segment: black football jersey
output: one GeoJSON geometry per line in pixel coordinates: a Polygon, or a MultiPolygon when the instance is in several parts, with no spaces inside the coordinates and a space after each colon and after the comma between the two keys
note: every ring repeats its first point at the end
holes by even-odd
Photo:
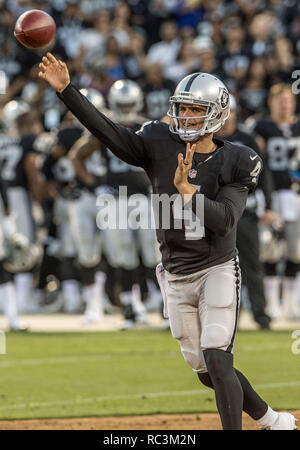
{"type": "Polygon", "coordinates": [[[80,138],[84,131],[81,126],[70,123],[71,124],[63,124],[56,134],[56,140],[57,144],[65,148],[65,154],[59,158],[54,158],[51,154],[46,157],[43,164],[42,171],[48,180],[55,180],[61,195],[67,195],[71,189],[77,187],[76,182],[76,174],[72,163],[68,155],[69,151],[76,141],[80,138]]]}
{"type": "MultiPolygon", "coordinates": [[[[111,151],[107,147],[107,185],[110,186],[115,193],[118,193],[119,187],[122,186],[126,186],[128,196],[138,193],[146,195],[148,194],[151,186],[150,180],[144,170],[140,167],[134,166],[127,163],[119,158],[111,151]]],[[[130,127],[134,131],[140,130],[140,125],[130,127]]]]}
{"type": "Polygon", "coordinates": [[[85,159],[84,163],[86,171],[91,174],[95,177],[95,183],[92,185],[87,185],[77,176],[77,182],[79,187],[90,192],[94,193],[96,189],[100,186],[107,184],[107,180],[108,166],[106,153],[105,149],[101,149],[101,145],[99,142],[99,149],[93,152],[91,156],[85,159]]]}
{"type": "Polygon", "coordinates": [[[24,135],[20,137],[15,137],[4,135],[0,136],[0,174],[8,187],[22,187],[28,190],[28,182],[24,167],[24,162],[28,154],[32,152],[37,152],[34,148],[34,142],[37,136],[32,134],[28,135],[24,135]]]}
{"type": "Polygon", "coordinates": [[[272,174],[274,186],[275,190],[287,189],[291,188],[292,180],[289,170],[294,170],[298,171],[300,167],[300,160],[299,156],[300,152],[300,121],[297,120],[293,125],[280,128],[271,120],[262,120],[255,123],[254,131],[259,135],[263,137],[266,143],[266,151],[267,155],[266,162],[272,174]]]}
{"type": "Polygon", "coordinates": [[[96,109],[73,85],[69,85],[59,96],[76,117],[103,143],[118,157],[129,164],[144,168],[152,184],[154,209],[157,216],[157,233],[164,267],[171,273],[193,273],[227,261],[236,256],[236,229],[237,223],[245,208],[248,192],[253,192],[256,187],[262,167],[262,162],[259,156],[249,147],[214,139],[218,149],[210,154],[195,155],[192,168],[189,174],[189,182],[195,186],[196,191],[186,206],[194,215],[189,214],[187,220],[180,220],[180,208],[177,201],[181,197],[174,185],[174,176],[177,166],[177,158],[179,153],[185,154],[186,144],[176,135],[170,132],[167,124],[157,121],[147,123],[136,133],[120,125],[114,123],[96,109]],[[158,207],[154,204],[158,200],[158,207]],[[170,220],[166,220],[170,214],[170,220]],[[196,232],[192,229],[196,226],[196,232]]]}
{"type": "MultiPolygon", "coordinates": [[[[245,145],[251,148],[261,157],[262,157],[259,147],[254,138],[250,133],[244,131],[242,126],[237,125],[236,129],[231,135],[224,138],[227,141],[232,142],[238,144],[245,145]]],[[[267,164],[263,164],[263,169],[260,176],[258,180],[258,187],[263,191],[265,199],[265,205],[266,209],[271,209],[271,195],[273,188],[270,172],[267,164]]],[[[248,195],[247,203],[245,210],[252,213],[256,214],[257,206],[257,200],[254,193],[248,195]]]]}

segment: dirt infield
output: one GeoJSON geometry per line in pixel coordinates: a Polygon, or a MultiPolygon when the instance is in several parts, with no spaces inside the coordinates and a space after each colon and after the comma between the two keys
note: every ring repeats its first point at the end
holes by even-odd
{"type": "MultiPolygon", "coordinates": [[[[0,421],[0,430],[221,430],[221,424],[218,414],[208,414],[200,413],[198,414],[155,415],[139,416],[111,417],[63,419],[22,420],[0,421]]],[[[243,415],[243,430],[258,430],[257,423],[247,416],[248,415],[243,415]]],[[[293,413],[300,423],[300,411],[291,411],[293,413]]]]}

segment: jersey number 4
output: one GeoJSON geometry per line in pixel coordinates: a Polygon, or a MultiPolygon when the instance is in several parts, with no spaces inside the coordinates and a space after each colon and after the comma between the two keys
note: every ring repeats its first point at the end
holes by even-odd
{"type": "Polygon", "coordinates": [[[252,182],[253,184],[257,184],[257,178],[261,171],[262,167],[262,165],[260,161],[258,161],[255,167],[251,172],[250,175],[252,178],[252,182]]]}

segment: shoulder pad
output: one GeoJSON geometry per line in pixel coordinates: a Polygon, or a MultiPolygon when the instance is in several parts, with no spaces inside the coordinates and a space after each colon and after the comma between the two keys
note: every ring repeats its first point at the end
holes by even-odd
{"type": "Polygon", "coordinates": [[[243,145],[239,145],[237,161],[237,165],[235,173],[235,181],[243,185],[249,189],[249,192],[253,192],[257,185],[259,176],[262,170],[263,166],[262,160],[259,156],[254,150],[249,147],[243,145]]]}
{"type": "Polygon", "coordinates": [[[136,134],[141,135],[147,134],[147,131],[149,131],[149,129],[153,123],[153,121],[147,121],[143,123],[140,129],[135,132],[136,134]]]}

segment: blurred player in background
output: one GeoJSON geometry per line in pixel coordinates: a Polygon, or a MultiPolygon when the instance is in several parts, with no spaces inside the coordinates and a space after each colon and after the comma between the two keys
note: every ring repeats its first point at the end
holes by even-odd
{"type": "MultiPolygon", "coordinates": [[[[239,253],[240,264],[242,275],[242,282],[247,288],[252,312],[255,320],[261,329],[269,329],[270,318],[265,311],[266,300],[265,300],[263,278],[263,273],[259,258],[258,212],[264,220],[271,224],[273,219],[273,215],[271,209],[271,186],[268,168],[264,168],[260,176],[258,184],[258,189],[256,192],[248,195],[246,206],[243,214],[239,221],[237,229],[237,246],[239,253]],[[262,192],[264,199],[263,212],[259,206],[258,201],[259,199],[258,190],[262,192]]],[[[260,156],[260,151],[255,139],[240,126],[237,122],[237,107],[235,98],[230,94],[230,114],[225,124],[217,134],[223,139],[250,147],[260,156]]]]}
{"type": "MultiPolygon", "coordinates": [[[[97,194],[105,182],[106,178],[107,168],[106,161],[102,154],[100,142],[86,132],[83,136],[77,140],[72,147],[69,154],[76,176],[76,188],[78,195],[70,201],[68,206],[71,234],[76,248],[78,267],[81,281],[84,286],[83,291],[84,299],[87,305],[85,312],[84,320],[88,323],[99,320],[102,316],[104,311],[109,309],[109,303],[105,293],[105,286],[106,276],[102,259],[102,254],[103,238],[100,231],[96,225],[96,216],[97,212],[96,203],[96,198],[97,194]],[[84,159],[81,166],[76,157],[78,153],[84,153],[84,159]]],[[[97,109],[102,110],[105,108],[105,102],[101,93],[94,89],[82,89],[81,91],[92,103],[97,109]]]]}
{"type": "MultiPolygon", "coordinates": [[[[117,270],[117,276],[120,286],[120,301],[124,308],[124,320],[123,328],[130,329],[138,322],[146,322],[146,310],[141,300],[141,292],[139,284],[140,270],[140,262],[144,266],[146,279],[152,280],[156,286],[156,295],[160,295],[157,284],[155,273],[155,269],[158,259],[156,239],[154,230],[132,230],[129,223],[127,229],[106,229],[102,231],[103,239],[103,247],[109,266],[117,270]]],[[[122,202],[128,203],[129,196],[135,194],[143,194],[146,199],[150,191],[150,181],[142,169],[131,166],[118,158],[105,147],[103,154],[107,160],[107,170],[106,183],[108,191],[115,195],[117,209],[122,202]],[[118,197],[120,187],[126,187],[126,191],[118,197]]],[[[147,119],[139,115],[143,107],[143,93],[137,84],[130,80],[119,80],[113,84],[109,92],[108,99],[110,116],[117,122],[134,130],[138,130],[147,119]]],[[[73,156],[73,162],[79,177],[92,185],[95,183],[95,177],[88,173],[85,163],[86,159],[96,152],[99,147],[99,143],[95,137],[91,136],[81,142],[73,156]]],[[[145,211],[149,211],[149,200],[145,201],[145,211]]]]}
{"type": "Polygon", "coordinates": [[[28,327],[21,323],[18,317],[18,311],[15,287],[13,278],[13,274],[6,270],[5,264],[8,254],[8,247],[7,242],[15,235],[16,231],[15,223],[11,216],[9,208],[5,183],[0,176],[0,295],[1,301],[0,305],[9,323],[10,330],[17,331],[25,331],[28,327]]]}
{"type": "Polygon", "coordinates": [[[54,200],[52,215],[55,227],[56,241],[60,244],[56,246],[56,252],[52,250],[59,262],[58,276],[61,283],[61,290],[63,297],[64,308],[68,312],[77,312],[80,305],[80,293],[78,279],[78,272],[75,263],[77,254],[74,242],[72,238],[68,206],[70,201],[78,195],[75,184],[75,173],[71,162],[68,156],[68,152],[74,143],[83,133],[83,129],[72,117],[68,116],[60,125],[54,134],[55,140],[50,153],[43,162],[42,171],[48,183],[52,184],[54,200]]]}
{"type": "MultiPolygon", "coordinates": [[[[6,184],[9,208],[14,218],[16,226],[16,231],[26,237],[30,245],[36,244],[36,229],[33,217],[32,200],[39,200],[43,190],[38,168],[40,155],[36,149],[34,144],[37,137],[41,132],[43,128],[39,117],[35,112],[31,111],[23,104],[14,101],[4,107],[2,119],[5,125],[6,135],[1,138],[0,146],[1,176],[6,184]]],[[[32,310],[32,289],[33,279],[32,272],[23,271],[14,275],[17,297],[18,308],[20,312],[28,312],[32,310]]]]}
{"type": "Polygon", "coordinates": [[[272,208],[281,220],[283,234],[285,242],[285,248],[283,252],[278,252],[278,245],[273,246],[275,254],[269,256],[265,263],[265,269],[266,273],[265,282],[266,295],[268,303],[268,312],[271,317],[278,318],[282,316],[286,319],[294,319],[300,316],[297,294],[300,284],[299,270],[300,256],[300,210],[299,179],[300,160],[299,156],[300,148],[300,123],[295,114],[296,100],[288,84],[279,83],[274,85],[270,90],[268,100],[270,115],[267,119],[258,121],[252,125],[253,130],[263,139],[266,162],[272,174],[274,189],[272,197],[272,208]],[[278,263],[284,256],[285,264],[282,274],[282,309],[280,305],[280,276],[278,270],[278,263]]]}
{"type": "MultiPolygon", "coordinates": [[[[83,135],[83,129],[79,122],[68,113],[56,132],[56,143],[51,153],[45,160],[43,166],[43,171],[48,180],[54,180],[56,192],[56,196],[53,214],[57,230],[57,237],[60,242],[59,256],[60,260],[60,271],[59,276],[61,280],[65,312],[77,312],[80,307],[80,282],[82,286],[82,295],[86,306],[83,321],[88,324],[97,321],[102,317],[103,311],[104,288],[105,276],[102,270],[97,270],[101,257],[100,233],[96,226],[96,201],[94,190],[103,182],[101,178],[106,174],[106,168],[98,152],[88,159],[86,169],[89,177],[96,177],[93,185],[86,183],[84,179],[77,175],[70,156],[83,135]]],[[[102,107],[104,101],[100,93],[92,89],[88,91],[84,90],[84,95],[88,96],[95,106],[102,107]]]]}

